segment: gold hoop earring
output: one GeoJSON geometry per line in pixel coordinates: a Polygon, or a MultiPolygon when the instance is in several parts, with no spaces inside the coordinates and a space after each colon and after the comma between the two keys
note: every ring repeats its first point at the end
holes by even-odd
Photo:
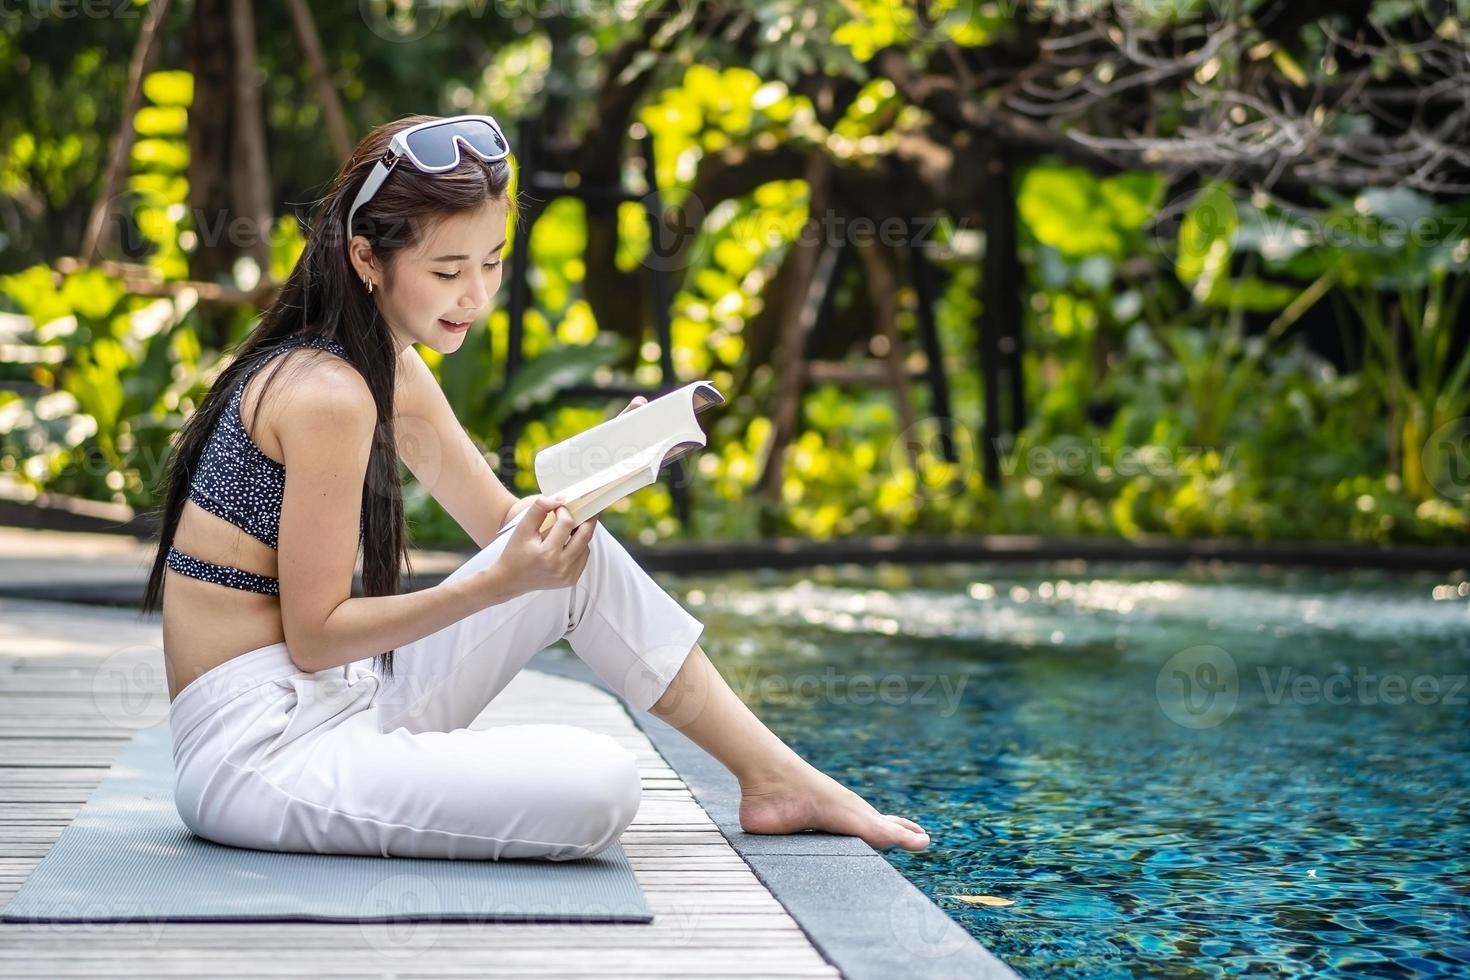
{"type": "Polygon", "coordinates": [[[371,294],[374,285],[367,277],[363,277],[363,281],[366,288],[367,293],[371,294]]]}

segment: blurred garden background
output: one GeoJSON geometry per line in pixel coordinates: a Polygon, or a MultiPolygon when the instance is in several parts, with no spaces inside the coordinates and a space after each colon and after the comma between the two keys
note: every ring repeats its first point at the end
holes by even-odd
{"type": "MultiPolygon", "coordinates": [[[[523,165],[522,124],[534,123],[536,167],[560,188],[621,186],[620,201],[521,185],[522,199],[545,199],[528,244],[513,235],[509,254],[527,251],[523,357],[507,383],[509,274],[494,310],[450,359],[424,351],[470,435],[523,495],[534,491],[531,454],[620,410],[626,397],[570,401],[560,394],[576,384],[667,386],[655,324],[666,309],[675,383],[710,378],[727,397],[688,473],[689,521],[679,520],[667,481],[617,503],[604,519],[634,540],[1000,533],[1439,544],[1470,542],[1470,138],[1469,5],[1406,0],[1087,3],[859,0],[484,2],[239,3],[228,0],[35,0],[0,16],[0,62],[11,82],[0,126],[0,482],[12,502],[70,497],[150,511],[172,436],[299,255],[311,206],[351,145],[371,126],[407,113],[489,112],[502,122],[523,165]]],[[[405,487],[412,539],[418,547],[462,547],[468,540],[419,485],[405,487]]]]}

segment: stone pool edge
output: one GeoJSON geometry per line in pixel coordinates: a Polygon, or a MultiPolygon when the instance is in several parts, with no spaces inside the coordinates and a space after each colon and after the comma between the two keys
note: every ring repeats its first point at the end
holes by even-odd
{"type": "Polygon", "coordinates": [[[890,980],[894,977],[1014,978],[1016,974],[973,937],[865,842],[855,837],[813,833],[779,836],[747,834],[738,823],[739,784],[719,763],[672,726],[628,704],[583,662],[567,654],[557,655],[553,647],[534,656],[528,668],[589,683],[616,697],[669,765],[678,773],[736,852],[789,913],[821,954],[849,980],[890,980]]]}

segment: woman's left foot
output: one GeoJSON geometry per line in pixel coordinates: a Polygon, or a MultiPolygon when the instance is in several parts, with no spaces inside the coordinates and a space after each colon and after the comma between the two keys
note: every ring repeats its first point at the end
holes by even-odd
{"type": "Polygon", "coordinates": [[[789,834],[813,830],[860,837],[876,850],[894,847],[917,851],[926,848],[930,842],[929,836],[917,823],[900,816],[881,813],[855,793],[803,761],[797,761],[785,775],[743,785],[739,815],[741,827],[751,834],[789,834]]]}

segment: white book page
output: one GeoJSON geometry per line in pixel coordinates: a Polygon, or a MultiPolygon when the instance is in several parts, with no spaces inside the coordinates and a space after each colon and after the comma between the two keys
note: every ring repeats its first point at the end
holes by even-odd
{"type": "MultiPolygon", "coordinates": [[[[725,400],[709,381],[698,380],[537,452],[534,465],[541,496],[562,496],[576,526],[623,497],[656,481],[662,465],[705,445],[707,440],[695,417],[698,412],[725,400]]],[[[527,510],[523,510],[497,532],[497,537],[519,524],[527,510]]],[[[548,515],[541,530],[548,528],[554,520],[548,515]]]]}

